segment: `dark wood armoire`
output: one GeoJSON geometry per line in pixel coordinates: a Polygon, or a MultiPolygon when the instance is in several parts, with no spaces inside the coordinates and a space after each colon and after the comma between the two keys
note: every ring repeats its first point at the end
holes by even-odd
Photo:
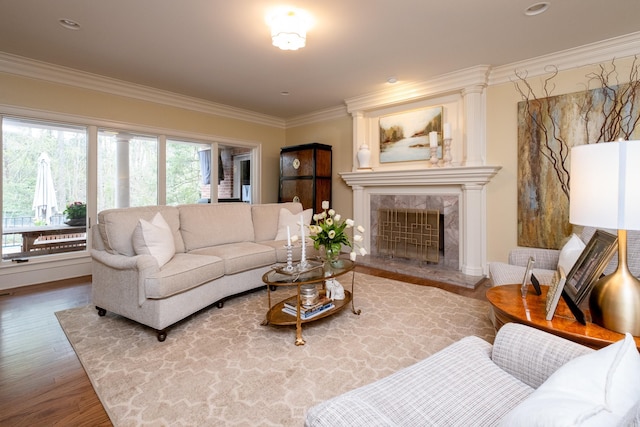
{"type": "Polygon", "coordinates": [[[332,187],[332,146],[316,143],[307,144],[285,147],[281,149],[280,162],[280,175],[279,202],[300,201],[305,209],[312,208],[314,213],[321,212],[321,201],[328,200],[331,205],[332,187]]]}

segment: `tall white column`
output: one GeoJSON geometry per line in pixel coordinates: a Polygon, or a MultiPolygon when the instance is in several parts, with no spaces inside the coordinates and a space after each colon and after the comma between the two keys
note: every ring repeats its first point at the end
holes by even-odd
{"type": "Polygon", "coordinates": [[[466,87],[462,90],[462,94],[464,102],[465,118],[465,140],[466,140],[464,157],[465,159],[465,166],[480,166],[485,165],[486,157],[485,103],[484,85],[474,85],[466,87]]]}
{"type": "Polygon", "coordinates": [[[484,274],[486,235],[486,229],[485,225],[486,215],[484,191],[483,185],[477,184],[463,184],[461,188],[463,193],[461,210],[462,220],[461,238],[463,243],[462,264],[461,269],[462,273],[475,276],[480,276],[484,274]]]}
{"type": "Polygon", "coordinates": [[[130,206],[130,184],[129,149],[130,141],[133,137],[132,135],[125,133],[118,133],[116,137],[117,142],[116,149],[116,207],[121,208],[130,206]]]}
{"type": "Polygon", "coordinates": [[[366,234],[369,238],[365,238],[364,247],[369,253],[371,249],[370,243],[371,245],[370,238],[371,234],[369,221],[370,217],[367,215],[369,211],[368,201],[365,201],[364,187],[359,185],[352,185],[353,195],[353,219],[355,223],[363,226],[366,230],[366,234]]]}

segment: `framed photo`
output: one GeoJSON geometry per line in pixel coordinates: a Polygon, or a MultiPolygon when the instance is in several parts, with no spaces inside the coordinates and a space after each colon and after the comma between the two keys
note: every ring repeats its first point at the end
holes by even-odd
{"type": "Polygon", "coordinates": [[[533,269],[533,266],[535,262],[534,258],[531,255],[528,260],[527,266],[525,272],[522,282],[521,287],[521,294],[523,298],[525,298],[527,294],[528,289],[528,285],[531,280],[532,273],[533,269]]]}
{"type": "Polygon", "coordinates": [[[566,275],[564,269],[560,265],[555,273],[551,284],[550,284],[546,298],[546,303],[545,307],[546,315],[545,319],[548,321],[552,320],[556,310],[560,297],[562,294],[566,281],[566,275]]]}
{"type": "Polygon", "coordinates": [[[427,160],[431,157],[429,133],[433,131],[438,132],[438,139],[439,151],[441,151],[442,142],[442,130],[443,106],[415,110],[379,117],[379,124],[380,163],[427,160]]]}
{"type": "Polygon", "coordinates": [[[599,278],[614,254],[617,248],[617,236],[600,230],[597,230],[570,271],[567,275],[565,286],[565,290],[568,296],[572,299],[576,306],[580,305],[590,293],[594,284],[599,278]]]}

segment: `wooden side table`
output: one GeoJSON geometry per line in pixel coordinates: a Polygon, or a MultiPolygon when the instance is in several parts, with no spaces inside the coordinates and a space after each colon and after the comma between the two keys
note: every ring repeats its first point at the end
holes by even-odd
{"type": "MultiPolygon", "coordinates": [[[[486,292],[486,296],[492,307],[496,322],[497,330],[506,323],[513,322],[524,324],[570,340],[592,348],[599,349],[624,338],[624,335],[601,327],[588,321],[585,326],[576,321],[568,307],[561,297],[553,319],[548,322],[545,318],[545,305],[548,286],[542,286],[542,295],[536,295],[531,284],[526,298],[522,298],[519,284],[492,287],[486,292]]],[[[640,350],[640,337],[634,337],[637,346],[640,350]]],[[[585,318],[590,319],[588,311],[585,318]]]]}

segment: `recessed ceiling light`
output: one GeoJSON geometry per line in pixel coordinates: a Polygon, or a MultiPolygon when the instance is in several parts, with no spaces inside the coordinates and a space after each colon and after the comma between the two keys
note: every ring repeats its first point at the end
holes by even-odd
{"type": "Polygon", "coordinates": [[[397,81],[398,81],[396,77],[389,77],[387,80],[388,83],[393,84],[397,83],[397,81]]]}
{"type": "Polygon", "coordinates": [[[545,12],[549,8],[550,4],[549,2],[540,2],[531,5],[525,9],[525,15],[529,16],[533,16],[541,14],[545,12]]]}
{"type": "Polygon", "coordinates": [[[279,93],[283,96],[289,96],[290,94],[290,92],[288,91],[282,91],[279,93]]]}
{"type": "Polygon", "coordinates": [[[59,24],[63,27],[70,30],[79,30],[81,25],[77,22],[73,20],[69,19],[59,19],[59,24]]]}

